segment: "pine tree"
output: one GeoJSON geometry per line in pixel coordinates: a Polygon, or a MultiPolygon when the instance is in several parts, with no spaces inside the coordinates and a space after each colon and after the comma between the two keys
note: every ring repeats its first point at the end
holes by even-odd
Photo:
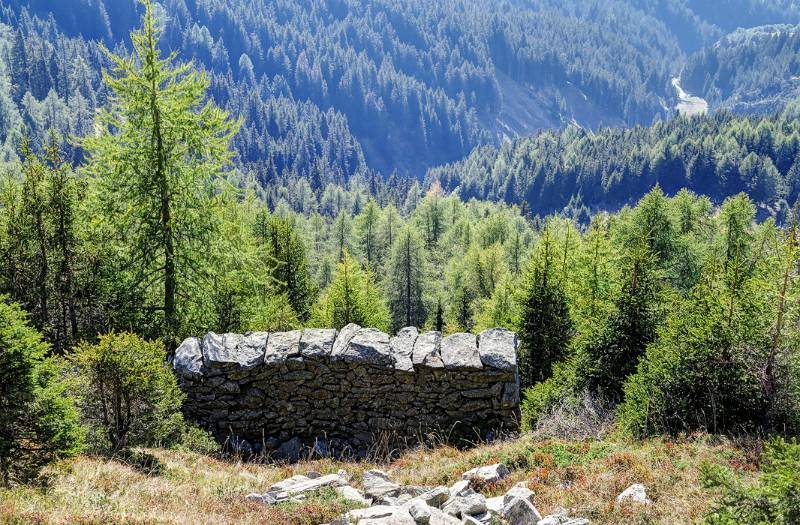
{"type": "Polygon", "coordinates": [[[133,56],[119,56],[102,47],[113,66],[112,72],[103,75],[110,92],[110,106],[99,113],[98,133],[81,141],[88,154],[87,172],[103,185],[103,203],[110,223],[116,225],[117,240],[132,248],[126,255],[124,269],[136,275],[130,286],[146,290],[161,288],[161,297],[155,307],[163,312],[162,335],[168,339],[178,337],[182,314],[190,305],[195,287],[206,281],[206,255],[214,237],[214,183],[232,158],[229,143],[240,125],[205,97],[210,83],[204,74],[193,70],[191,64],[175,64],[176,54],[163,58],[157,44],[161,33],[150,0],[141,0],[145,8],[142,29],[132,33],[133,56]]]}

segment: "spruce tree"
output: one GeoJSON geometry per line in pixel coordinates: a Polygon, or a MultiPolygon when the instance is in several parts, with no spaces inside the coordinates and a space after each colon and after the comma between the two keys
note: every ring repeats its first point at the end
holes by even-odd
{"type": "Polygon", "coordinates": [[[388,266],[386,281],[386,287],[392,318],[392,330],[396,331],[407,326],[422,326],[427,317],[427,307],[425,301],[425,285],[427,260],[423,242],[418,232],[411,226],[406,226],[399,234],[392,251],[388,266]]]}
{"type": "Polygon", "coordinates": [[[103,206],[110,224],[115,226],[116,241],[127,247],[122,270],[133,273],[131,287],[161,292],[154,309],[163,312],[162,335],[170,339],[178,336],[182,314],[192,301],[193,289],[207,283],[207,255],[215,234],[214,207],[214,184],[233,157],[229,144],[240,124],[207,99],[209,80],[189,63],[177,64],[175,53],[162,57],[158,44],[162,31],[155,16],[151,0],[140,0],[144,6],[143,27],[131,34],[132,56],[120,56],[102,48],[114,68],[102,76],[109,91],[109,106],[99,113],[97,133],[81,141],[88,157],[86,171],[102,185],[103,206]]]}
{"type": "Polygon", "coordinates": [[[554,364],[565,356],[567,346],[572,336],[573,324],[570,317],[568,300],[563,288],[563,284],[558,277],[561,252],[554,241],[551,230],[552,226],[549,221],[544,228],[542,237],[531,260],[518,300],[520,313],[519,330],[521,347],[520,354],[520,380],[523,387],[528,387],[546,379],[550,376],[554,364]]]}

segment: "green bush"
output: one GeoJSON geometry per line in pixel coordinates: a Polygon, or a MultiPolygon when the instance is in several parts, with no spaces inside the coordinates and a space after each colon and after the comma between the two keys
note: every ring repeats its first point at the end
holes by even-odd
{"type": "Polygon", "coordinates": [[[0,481],[5,484],[30,480],[37,475],[43,466],[55,460],[75,454],[82,449],[84,435],[73,400],[67,396],[67,385],[60,375],[55,361],[46,357],[49,347],[40,334],[28,324],[26,314],[17,306],[0,296],[0,481]]]}
{"type": "Polygon", "coordinates": [[[745,483],[739,480],[728,470],[716,465],[704,465],[703,470],[704,483],[707,487],[721,489],[722,495],[718,504],[703,522],[707,525],[792,525],[800,523],[800,446],[795,442],[787,442],[781,439],[773,439],[768,445],[762,457],[761,473],[756,483],[745,483]]]}
{"type": "Polygon", "coordinates": [[[91,444],[98,450],[114,453],[136,446],[166,446],[179,443],[185,426],[180,409],[184,397],[166,360],[162,342],[147,341],[134,334],[126,333],[113,333],[100,337],[98,344],[83,343],[77,347],[71,359],[77,374],[83,416],[90,431],[91,444]]]}
{"type": "Polygon", "coordinates": [[[670,314],[667,324],[655,342],[649,347],[635,374],[626,381],[624,402],[618,409],[619,420],[622,427],[637,436],[690,431],[698,429],[719,432],[748,430],[758,425],[767,409],[757,377],[752,373],[737,348],[740,344],[735,329],[728,321],[726,304],[714,293],[701,287],[670,314]]]}
{"type": "Polygon", "coordinates": [[[578,387],[575,372],[574,357],[554,366],[552,377],[529,388],[524,391],[524,397],[521,404],[522,420],[522,426],[525,431],[530,431],[535,429],[539,421],[550,413],[557,405],[573,401],[578,402],[578,387]]]}

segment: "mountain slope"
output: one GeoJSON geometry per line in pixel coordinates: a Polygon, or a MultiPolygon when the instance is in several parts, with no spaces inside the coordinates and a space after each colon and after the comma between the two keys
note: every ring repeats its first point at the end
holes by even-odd
{"type": "Polygon", "coordinates": [[[800,26],[790,25],[771,25],[747,29],[740,29],[690,57],[682,74],[683,85],[692,92],[699,93],[715,108],[724,108],[740,113],[767,113],[780,110],[790,101],[796,99],[800,93],[800,26]]]}

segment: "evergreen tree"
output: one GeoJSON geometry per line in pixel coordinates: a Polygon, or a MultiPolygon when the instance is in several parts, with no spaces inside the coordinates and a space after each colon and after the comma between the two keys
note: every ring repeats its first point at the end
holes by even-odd
{"type": "Polygon", "coordinates": [[[357,260],[345,252],[345,256],[337,266],[329,286],[321,296],[314,308],[311,323],[323,327],[333,327],[340,329],[351,323],[388,330],[390,322],[389,309],[383,296],[376,284],[369,268],[362,269],[357,260]]]}
{"type": "Polygon", "coordinates": [[[89,159],[86,171],[103,185],[102,198],[109,222],[116,226],[116,240],[132,248],[126,253],[125,268],[135,276],[130,286],[147,290],[162,288],[156,308],[163,312],[162,336],[173,342],[180,332],[181,316],[192,302],[193,288],[207,282],[206,261],[207,246],[214,241],[214,182],[232,158],[229,144],[240,124],[229,119],[228,114],[206,99],[209,82],[204,74],[192,70],[191,64],[175,64],[175,53],[162,59],[158,44],[161,32],[150,0],[141,0],[145,8],[142,29],[132,33],[133,55],[125,58],[102,48],[115,68],[103,77],[110,92],[110,106],[99,114],[98,133],[81,141],[89,159]]]}
{"type": "Polygon", "coordinates": [[[304,321],[308,319],[315,291],[308,274],[305,246],[295,229],[286,219],[274,217],[270,219],[267,235],[267,243],[265,247],[267,262],[273,283],[273,292],[286,295],[291,306],[300,320],[304,321]]]}
{"type": "Polygon", "coordinates": [[[364,259],[369,267],[375,267],[380,258],[380,253],[378,247],[378,222],[380,213],[380,209],[375,201],[371,199],[361,214],[356,218],[359,247],[364,259]]]}
{"type": "Polygon", "coordinates": [[[425,300],[426,282],[425,284],[427,262],[423,242],[419,234],[413,226],[406,226],[399,234],[391,253],[388,263],[387,275],[385,283],[392,319],[392,330],[396,331],[407,326],[422,326],[427,318],[427,308],[425,300]]]}
{"type": "Polygon", "coordinates": [[[558,276],[558,260],[559,254],[551,232],[552,224],[548,221],[532,258],[518,298],[520,319],[519,318],[520,354],[520,379],[522,387],[528,387],[546,379],[550,376],[554,364],[565,356],[566,349],[572,336],[573,324],[570,318],[568,300],[558,276]]]}

